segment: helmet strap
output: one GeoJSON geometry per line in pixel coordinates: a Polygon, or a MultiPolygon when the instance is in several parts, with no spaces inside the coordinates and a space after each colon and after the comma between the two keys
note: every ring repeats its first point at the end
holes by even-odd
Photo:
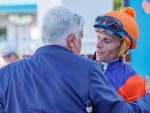
{"type": "Polygon", "coordinates": [[[124,40],[119,53],[118,56],[119,59],[122,59],[126,52],[126,49],[127,45],[125,40],[124,40]]]}

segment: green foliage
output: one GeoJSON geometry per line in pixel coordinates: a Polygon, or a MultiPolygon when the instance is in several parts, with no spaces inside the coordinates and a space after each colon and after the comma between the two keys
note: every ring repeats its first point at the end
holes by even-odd
{"type": "Polygon", "coordinates": [[[5,36],[6,34],[6,28],[0,28],[0,36],[5,36]]]}
{"type": "Polygon", "coordinates": [[[114,0],[114,10],[120,10],[121,8],[121,0],[114,0]]]}

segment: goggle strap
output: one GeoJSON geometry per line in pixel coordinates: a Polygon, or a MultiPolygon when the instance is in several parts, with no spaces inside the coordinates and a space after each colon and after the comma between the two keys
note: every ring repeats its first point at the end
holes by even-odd
{"type": "MultiPolygon", "coordinates": [[[[128,34],[129,39],[133,42],[137,44],[137,41],[129,35],[128,34]]],[[[120,35],[126,38],[128,37],[123,36],[123,34],[124,33],[120,32],[120,35]]]]}
{"type": "Polygon", "coordinates": [[[116,31],[109,27],[107,27],[107,26],[102,24],[100,25],[96,24],[98,25],[94,25],[95,29],[97,27],[102,27],[110,30],[117,34],[122,36],[123,37],[128,38],[132,41],[130,42],[135,42],[133,43],[137,44],[137,41],[129,35],[127,36],[129,37],[124,36],[123,33],[124,32],[121,32],[117,33],[116,31]]]}

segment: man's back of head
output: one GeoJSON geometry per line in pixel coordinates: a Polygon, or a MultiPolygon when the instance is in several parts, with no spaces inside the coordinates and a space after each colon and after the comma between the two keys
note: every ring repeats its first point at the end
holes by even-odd
{"type": "Polygon", "coordinates": [[[82,29],[84,22],[83,18],[79,15],[71,11],[70,9],[63,6],[58,6],[53,8],[44,16],[43,20],[42,31],[42,41],[44,45],[56,45],[65,46],[67,39],[70,34],[75,34],[73,35],[79,34],[79,33],[82,29]]]}

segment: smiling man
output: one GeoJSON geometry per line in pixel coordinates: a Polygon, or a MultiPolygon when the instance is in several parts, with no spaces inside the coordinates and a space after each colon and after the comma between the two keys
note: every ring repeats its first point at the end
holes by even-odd
{"type": "Polygon", "coordinates": [[[94,26],[97,33],[97,41],[96,48],[97,46],[95,59],[98,63],[99,61],[103,67],[104,74],[115,88],[120,95],[121,96],[128,102],[130,102],[144,95],[145,95],[145,83],[144,79],[137,74],[129,65],[124,62],[123,58],[130,49],[135,49],[137,44],[138,38],[138,26],[135,20],[135,14],[134,9],[133,9],[129,7],[127,8],[126,8],[122,11],[114,11],[106,13],[104,16],[98,16],[96,19],[95,25],[94,26]]]}

